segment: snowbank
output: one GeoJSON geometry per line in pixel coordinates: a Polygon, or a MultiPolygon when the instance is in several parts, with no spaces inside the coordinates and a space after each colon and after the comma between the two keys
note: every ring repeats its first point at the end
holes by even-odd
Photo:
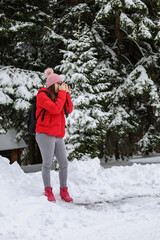
{"type": "Polygon", "coordinates": [[[156,155],[152,157],[143,158],[145,157],[138,158],[138,157],[134,159],[134,158],[130,160],[130,162],[137,163],[160,163],[160,156],[159,153],[157,157],[156,155]]]}
{"type": "Polygon", "coordinates": [[[0,202],[0,239],[3,240],[21,239],[26,240],[60,240],[58,239],[70,240],[74,239],[81,240],[122,240],[135,240],[139,239],[150,240],[158,240],[160,236],[160,232],[158,224],[160,216],[160,164],[141,165],[135,164],[129,167],[113,167],[108,169],[104,169],[97,158],[92,160],[84,161],[79,161],[75,160],[69,164],[69,169],[68,184],[70,195],[74,198],[74,203],[69,204],[62,201],[59,196],[59,183],[58,172],[52,171],[52,184],[56,199],[56,203],[52,203],[48,202],[43,194],[43,186],[40,172],[28,174],[24,173],[17,163],[10,165],[8,159],[4,158],[0,156],[0,191],[1,195],[0,202]]]}

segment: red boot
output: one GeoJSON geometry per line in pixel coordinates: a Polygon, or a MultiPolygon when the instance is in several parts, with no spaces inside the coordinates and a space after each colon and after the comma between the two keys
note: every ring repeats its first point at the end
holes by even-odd
{"type": "Polygon", "coordinates": [[[66,188],[60,188],[60,195],[63,200],[67,202],[73,202],[73,200],[69,195],[68,191],[68,187],[64,187],[66,188]]]}
{"type": "Polygon", "coordinates": [[[48,198],[48,201],[55,202],[56,202],[56,200],[53,194],[52,189],[51,187],[47,187],[46,189],[45,187],[45,196],[49,197],[48,198]]]}

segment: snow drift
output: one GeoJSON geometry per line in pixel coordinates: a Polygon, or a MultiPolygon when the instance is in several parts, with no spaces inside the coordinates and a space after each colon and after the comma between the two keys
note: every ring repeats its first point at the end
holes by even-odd
{"type": "Polygon", "coordinates": [[[1,195],[0,202],[0,239],[3,240],[21,239],[26,240],[57,240],[61,239],[68,240],[76,239],[93,240],[126,240],[131,239],[158,240],[160,236],[160,232],[158,224],[160,216],[160,164],[141,165],[135,164],[130,167],[113,167],[109,169],[104,169],[97,158],[86,161],[79,161],[75,160],[69,164],[69,169],[68,184],[70,195],[74,198],[74,203],[66,203],[61,200],[59,196],[59,181],[58,172],[54,171],[51,172],[53,190],[57,201],[54,203],[48,202],[43,194],[43,185],[41,176],[41,172],[29,174],[24,173],[17,163],[10,165],[8,159],[4,158],[0,156],[0,191],[1,195]]]}

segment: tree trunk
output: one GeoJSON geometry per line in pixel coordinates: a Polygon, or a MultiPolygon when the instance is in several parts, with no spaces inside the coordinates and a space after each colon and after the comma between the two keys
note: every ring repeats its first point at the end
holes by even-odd
{"type": "Polygon", "coordinates": [[[120,26],[120,10],[117,10],[115,14],[115,22],[114,37],[116,42],[117,40],[117,44],[119,47],[121,43],[121,39],[120,26]]]}
{"type": "Polygon", "coordinates": [[[115,144],[115,156],[116,160],[120,159],[119,154],[119,146],[118,139],[116,139],[115,144]]]}

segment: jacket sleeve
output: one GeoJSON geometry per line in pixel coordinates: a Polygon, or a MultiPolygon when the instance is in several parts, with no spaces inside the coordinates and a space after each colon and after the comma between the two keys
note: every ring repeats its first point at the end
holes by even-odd
{"type": "Polygon", "coordinates": [[[70,94],[69,95],[69,91],[66,95],[66,101],[65,106],[66,104],[66,109],[68,112],[68,106],[69,104],[69,115],[73,110],[73,105],[70,94]],[[67,103],[68,101],[68,104],[67,103]]]}
{"type": "Polygon", "coordinates": [[[61,90],[58,92],[58,96],[56,102],[54,102],[44,93],[43,92],[38,94],[37,97],[37,107],[40,107],[45,109],[51,114],[57,114],[61,113],[62,110],[65,102],[66,100],[66,92],[62,90],[61,90]]]}

